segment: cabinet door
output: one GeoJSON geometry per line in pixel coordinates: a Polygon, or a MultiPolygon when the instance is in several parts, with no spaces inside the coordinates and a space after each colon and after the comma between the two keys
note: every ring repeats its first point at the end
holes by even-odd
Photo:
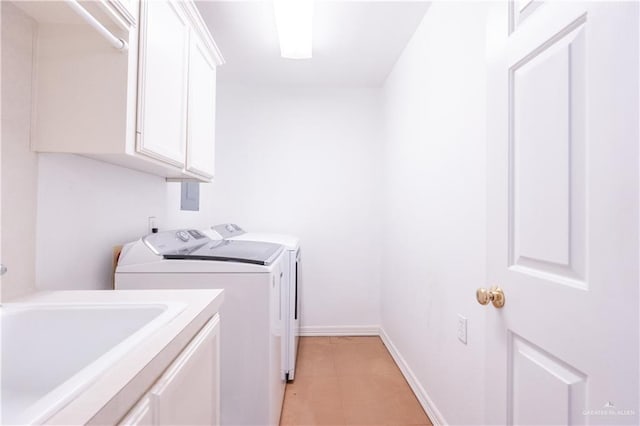
{"type": "Polygon", "coordinates": [[[137,151],[156,159],[182,168],[184,166],[186,134],[189,25],[180,6],[176,2],[164,0],[143,1],[141,5],[141,21],[139,67],[139,86],[137,132],[137,151]]]}
{"type": "Polygon", "coordinates": [[[187,149],[187,170],[209,178],[213,178],[214,170],[216,87],[216,67],[212,56],[207,47],[196,33],[192,33],[189,60],[188,136],[187,149]]]}
{"type": "Polygon", "coordinates": [[[113,4],[114,3],[118,3],[122,5],[127,11],[135,17],[137,16],[137,0],[122,0],[116,1],[118,0],[110,2],[113,4]]]}
{"type": "Polygon", "coordinates": [[[126,416],[119,424],[121,426],[150,426],[154,424],[153,417],[153,413],[151,407],[151,402],[149,397],[145,396],[126,416]]]}
{"type": "Polygon", "coordinates": [[[215,315],[203,328],[160,379],[151,391],[151,395],[155,412],[155,419],[154,424],[163,425],[219,425],[219,316],[215,315]]]}

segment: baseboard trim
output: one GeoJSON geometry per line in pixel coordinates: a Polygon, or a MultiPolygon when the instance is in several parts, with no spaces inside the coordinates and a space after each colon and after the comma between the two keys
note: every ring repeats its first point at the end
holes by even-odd
{"type": "Polygon", "coordinates": [[[363,326],[304,326],[300,328],[300,336],[378,336],[380,333],[380,326],[376,325],[365,325],[363,326]]]}
{"type": "Polygon", "coordinates": [[[448,424],[444,419],[442,415],[433,402],[407,363],[382,327],[380,330],[379,335],[409,384],[420,403],[432,422],[434,426],[444,425],[448,424]]]}

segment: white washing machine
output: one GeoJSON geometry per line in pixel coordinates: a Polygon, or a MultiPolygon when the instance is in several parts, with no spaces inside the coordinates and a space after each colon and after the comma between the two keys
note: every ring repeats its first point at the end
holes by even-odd
{"type": "Polygon", "coordinates": [[[220,358],[221,392],[221,425],[278,425],[286,382],[282,376],[282,344],[284,325],[282,300],[282,291],[284,282],[283,257],[284,250],[280,245],[262,242],[213,240],[199,230],[180,230],[152,234],[125,246],[121,253],[115,275],[115,289],[135,289],[208,288],[225,290],[225,301],[220,311],[221,323],[221,354],[220,358]]]}
{"type": "Polygon", "coordinates": [[[300,292],[302,287],[301,253],[299,239],[293,236],[277,234],[246,232],[236,224],[222,224],[211,227],[217,234],[208,234],[215,238],[220,238],[233,240],[267,242],[282,245],[285,251],[283,261],[284,276],[283,297],[283,305],[286,309],[284,316],[285,320],[283,325],[284,329],[283,344],[283,373],[285,378],[290,381],[295,379],[295,369],[300,332],[301,302],[300,292]]]}

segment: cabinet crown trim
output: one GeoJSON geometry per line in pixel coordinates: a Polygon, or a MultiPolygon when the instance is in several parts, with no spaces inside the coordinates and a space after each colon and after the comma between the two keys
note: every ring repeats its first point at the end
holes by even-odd
{"type": "Polygon", "coordinates": [[[217,66],[223,65],[225,62],[224,58],[199,11],[198,10],[193,1],[181,3],[189,19],[193,25],[193,28],[198,34],[209,49],[217,66]]]}

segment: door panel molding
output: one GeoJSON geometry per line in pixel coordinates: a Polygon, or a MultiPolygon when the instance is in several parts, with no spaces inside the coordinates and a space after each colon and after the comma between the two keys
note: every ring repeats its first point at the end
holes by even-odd
{"type": "Polygon", "coordinates": [[[509,226],[508,266],[511,270],[551,280],[559,284],[588,289],[586,265],[587,261],[586,230],[585,120],[584,101],[586,97],[585,90],[586,14],[585,13],[512,65],[508,69],[509,123],[509,226]]]}
{"type": "Polygon", "coordinates": [[[508,424],[562,424],[575,425],[584,424],[586,419],[582,412],[586,404],[587,375],[538,346],[509,330],[508,345],[508,424]]]}
{"type": "Polygon", "coordinates": [[[525,0],[513,0],[509,2],[509,35],[515,31],[544,3],[543,1],[525,0]]]}

